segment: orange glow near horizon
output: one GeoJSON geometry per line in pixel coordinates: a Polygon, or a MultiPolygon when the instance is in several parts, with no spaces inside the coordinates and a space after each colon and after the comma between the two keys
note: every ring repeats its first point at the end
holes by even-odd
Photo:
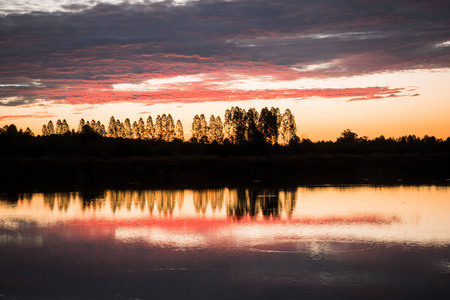
{"type": "Polygon", "coordinates": [[[112,115],[121,120],[129,117],[132,121],[150,115],[155,118],[157,114],[170,113],[176,119],[180,119],[184,125],[186,138],[190,137],[190,126],[194,115],[203,113],[207,116],[213,114],[223,117],[224,111],[232,106],[239,106],[247,109],[253,107],[259,110],[264,107],[279,107],[283,112],[286,108],[290,108],[297,120],[298,136],[314,140],[335,140],[343,130],[348,128],[362,136],[373,138],[382,135],[389,137],[398,137],[403,135],[414,134],[418,136],[431,135],[444,139],[450,136],[450,106],[448,102],[448,87],[446,83],[450,75],[450,70],[426,71],[405,72],[336,79],[320,80],[308,79],[295,81],[254,81],[253,87],[249,76],[243,81],[228,82],[234,90],[225,91],[226,85],[214,85],[216,91],[205,88],[202,77],[178,77],[173,81],[150,81],[138,87],[150,91],[126,91],[134,86],[120,86],[123,91],[113,92],[124,94],[112,102],[110,98],[101,98],[108,95],[109,91],[99,92],[104,94],[87,94],[82,103],[67,104],[56,101],[26,105],[22,107],[3,107],[0,117],[0,126],[13,123],[20,128],[30,127],[35,134],[40,134],[42,125],[51,120],[66,119],[71,127],[76,129],[79,119],[89,120],[94,119],[106,124],[112,115]],[[158,99],[150,102],[128,99],[125,93],[142,94],[142,100],[151,92],[158,99]],[[381,88],[364,88],[364,86],[378,86],[403,87],[392,91],[388,88],[385,93],[381,88]],[[369,92],[368,100],[349,101],[362,95],[369,92]],[[270,99],[275,92],[283,98],[270,99]],[[379,99],[375,95],[380,92],[387,94],[379,99]],[[397,97],[388,97],[396,91],[400,91],[397,97]],[[254,93],[253,100],[248,99],[249,93],[254,93]],[[300,89],[292,89],[303,83],[300,89]],[[267,91],[263,86],[274,89],[267,91]],[[242,86],[238,86],[239,82],[246,83],[242,86]],[[120,102],[125,98],[129,102],[120,102]],[[226,101],[220,97],[227,97],[226,101]]]}

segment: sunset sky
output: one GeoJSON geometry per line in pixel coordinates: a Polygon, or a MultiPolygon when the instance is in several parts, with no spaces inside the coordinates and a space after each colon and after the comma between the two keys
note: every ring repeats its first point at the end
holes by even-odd
{"type": "Polygon", "coordinates": [[[334,140],[346,128],[371,138],[381,135],[396,137],[407,134],[428,135],[444,138],[450,137],[450,6],[448,1],[398,0],[322,0],[314,1],[292,0],[211,0],[184,1],[134,0],[125,1],[68,0],[9,0],[0,2],[0,125],[15,123],[20,128],[30,127],[36,134],[41,134],[41,126],[49,120],[66,119],[71,128],[76,127],[80,118],[99,120],[106,125],[111,115],[123,121],[127,117],[134,120],[168,112],[184,124],[186,138],[190,136],[191,123],[195,114],[223,116],[225,109],[235,105],[244,108],[278,107],[283,111],[289,107],[295,115],[299,137],[315,140],[334,140]]]}

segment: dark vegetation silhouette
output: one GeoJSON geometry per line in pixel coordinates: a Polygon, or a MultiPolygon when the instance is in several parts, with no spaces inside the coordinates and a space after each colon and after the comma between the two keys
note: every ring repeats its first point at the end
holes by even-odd
{"type": "Polygon", "coordinates": [[[70,129],[65,120],[56,122],[56,127],[50,120],[43,128],[43,134],[36,136],[29,129],[19,130],[12,124],[0,128],[0,183],[2,187],[29,188],[80,187],[163,186],[233,186],[260,183],[267,185],[290,185],[334,183],[414,183],[427,182],[447,183],[450,176],[450,138],[444,140],[429,136],[419,137],[411,135],[394,138],[379,137],[372,139],[362,137],[348,129],[344,130],[336,141],[323,141],[315,142],[297,137],[295,120],[289,109],[282,115],[278,108],[263,108],[260,113],[253,109],[245,110],[237,107],[226,110],[223,123],[219,116],[211,116],[208,123],[203,114],[194,116],[192,126],[192,139],[184,141],[183,127],[180,121],[174,122],[170,114],[156,117],[155,123],[150,116],[145,123],[142,118],[132,123],[128,118],[123,123],[111,116],[108,127],[95,120],[88,122],[81,119],[77,130],[70,129]]]}

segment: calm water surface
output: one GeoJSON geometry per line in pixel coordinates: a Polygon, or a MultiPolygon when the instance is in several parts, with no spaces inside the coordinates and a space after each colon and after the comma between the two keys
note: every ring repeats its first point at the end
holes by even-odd
{"type": "Polygon", "coordinates": [[[0,202],[0,299],[450,299],[450,188],[432,186],[410,187],[360,187],[302,187],[292,190],[238,189],[185,190],[110,190],[97,192],[2,194],[0,202]]]}

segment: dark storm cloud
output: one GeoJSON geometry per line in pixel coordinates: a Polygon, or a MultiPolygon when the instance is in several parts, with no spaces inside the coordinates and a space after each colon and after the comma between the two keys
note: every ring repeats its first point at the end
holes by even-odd
{"type": "Polygon", "coordinates": [[[151,78],[217,72],[255,76],[260,75],[271,75],[284,80],[305,77],[323,77],[346,76],[389,71],[450,67],[450,18],[450,7],[446,1],[373,1],[369,0],[337,1],[261,0],[257,1],[197,1],[182,5],[174,5],[169,1],[153,3],[130,4],[126,2],[120,5],[100,4],[88,9],[82,4],[67,8],[71,12],[12,14],[0,16],[0,97],[22,96],[28,99],[44,97],[43,87],[13,88],[1,85],[10,80],[41,80],[43,85],[52,87],[50,98],[66,98],[81,89],[105,89],[117,82],[137,82],[151,78]]]}

